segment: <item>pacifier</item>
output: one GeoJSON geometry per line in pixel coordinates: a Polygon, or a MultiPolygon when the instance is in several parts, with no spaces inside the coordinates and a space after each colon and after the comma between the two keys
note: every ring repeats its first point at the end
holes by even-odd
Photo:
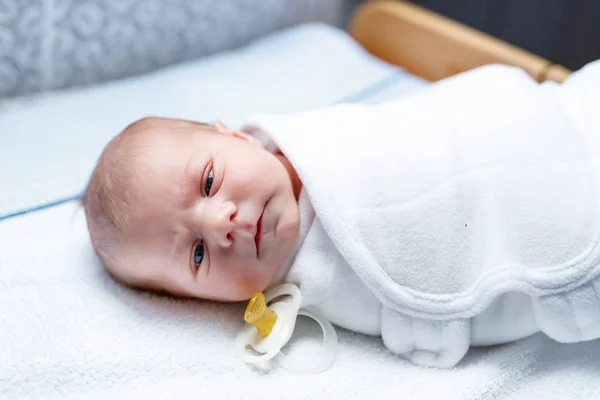
{"type": "Polygon", "coordinates": [[[235,343],[237,355],[245,362],[253,364],[260,364],[275,358],[285,369],[300,373],[319,373],[329,368],[333,361],[337,348],[337,336],[332,324],[317,313],[307,309],[301,309],[301,293],[297,286],[289,283],[285,283],[274,287],[264,293],[256,293],[249,301],[244,314],[244,319],[246,323],[237,334],[235,343]],[[323,342],[320,348],[320,357],[311,357],[310,361],[303,359],[292,359],[280,351],[289,341],[294,331],[298,315],[303,315],[313,319],[318,323],[323,331],[323,342]]]}

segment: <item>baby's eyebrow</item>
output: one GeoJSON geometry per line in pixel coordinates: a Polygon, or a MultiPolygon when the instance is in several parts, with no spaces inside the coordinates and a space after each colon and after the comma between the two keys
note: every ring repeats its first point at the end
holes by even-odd
{"type": "Polygon", "coordinates": [[[196,164],[194,158],[190,157],[185,166],[183,170],[182,179],[181,186],[180,184],[182,197],[181,202],[181,206],[185,209],[189,208],[195,203],[200,191],[200,185],[196,181],[197,176],[196,172],[194,168],[196,164]]]}

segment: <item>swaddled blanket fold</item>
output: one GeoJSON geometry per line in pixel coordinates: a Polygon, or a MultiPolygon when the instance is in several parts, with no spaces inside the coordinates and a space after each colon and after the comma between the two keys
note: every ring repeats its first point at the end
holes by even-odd
{"type": "MultiPolygon", "coordinates": [[[[490,65],[437,83],[412,96],[382,105],[344,104],[294,115],[254,117],[251,124],[269,135],[296,168],[320,226],[331,242],[330,251],[337,252],[381,304],[380,330],[387,347],[421,365],[452,366],[462,358],[471,343],[471,321],[497,298],[511,292],[521,292],[530,301],[538,328],[557,341],[572,342],[600,337],[599,164],[599,122],[592,112],[596,100],[600,101],[600,64],[591,65],[563,85],[539,85],[517,68],[490,65]],[[581,109],[587,103],[588,113],[581,109]]],[[[314,267],[325,271],[332,258],[321,257],[322,264],[314,267]]],[[[323,274],[324,278],[335,284],[335,274],[323,274]]]]}

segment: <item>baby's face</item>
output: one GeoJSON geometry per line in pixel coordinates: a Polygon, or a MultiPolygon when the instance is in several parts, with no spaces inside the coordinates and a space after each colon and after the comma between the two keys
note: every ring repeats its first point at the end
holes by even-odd
{"type": "Polygon", "coordinates": [[[165,289],[174,294],[226,301],[244,300],[267,287],[294,246],[299,230],[298,189],[294,190],[287,160],[272,154],[257,140],[218,124],[213,127],[199,127],[197,132],[155,136],[151,144],[146,146],[135,184],[140,186],[135,191],[144,194],[136,204],[131,204],[132,214],[119,247],[118,268],[128,268],[134,276],[157,279],[165,289]]]}

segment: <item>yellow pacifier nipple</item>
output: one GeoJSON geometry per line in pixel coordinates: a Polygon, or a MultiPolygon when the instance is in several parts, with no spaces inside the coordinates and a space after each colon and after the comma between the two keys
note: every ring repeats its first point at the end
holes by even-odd
{"type": "Polygon", "coordinates": [[[264,338],[270,334],[277,320],[277,314],[268,307],[263,293],[260,292],[253,295],[246,308],[244,315],[244,320],[253,325],[257,330],[260,336],[264,338]]]}

